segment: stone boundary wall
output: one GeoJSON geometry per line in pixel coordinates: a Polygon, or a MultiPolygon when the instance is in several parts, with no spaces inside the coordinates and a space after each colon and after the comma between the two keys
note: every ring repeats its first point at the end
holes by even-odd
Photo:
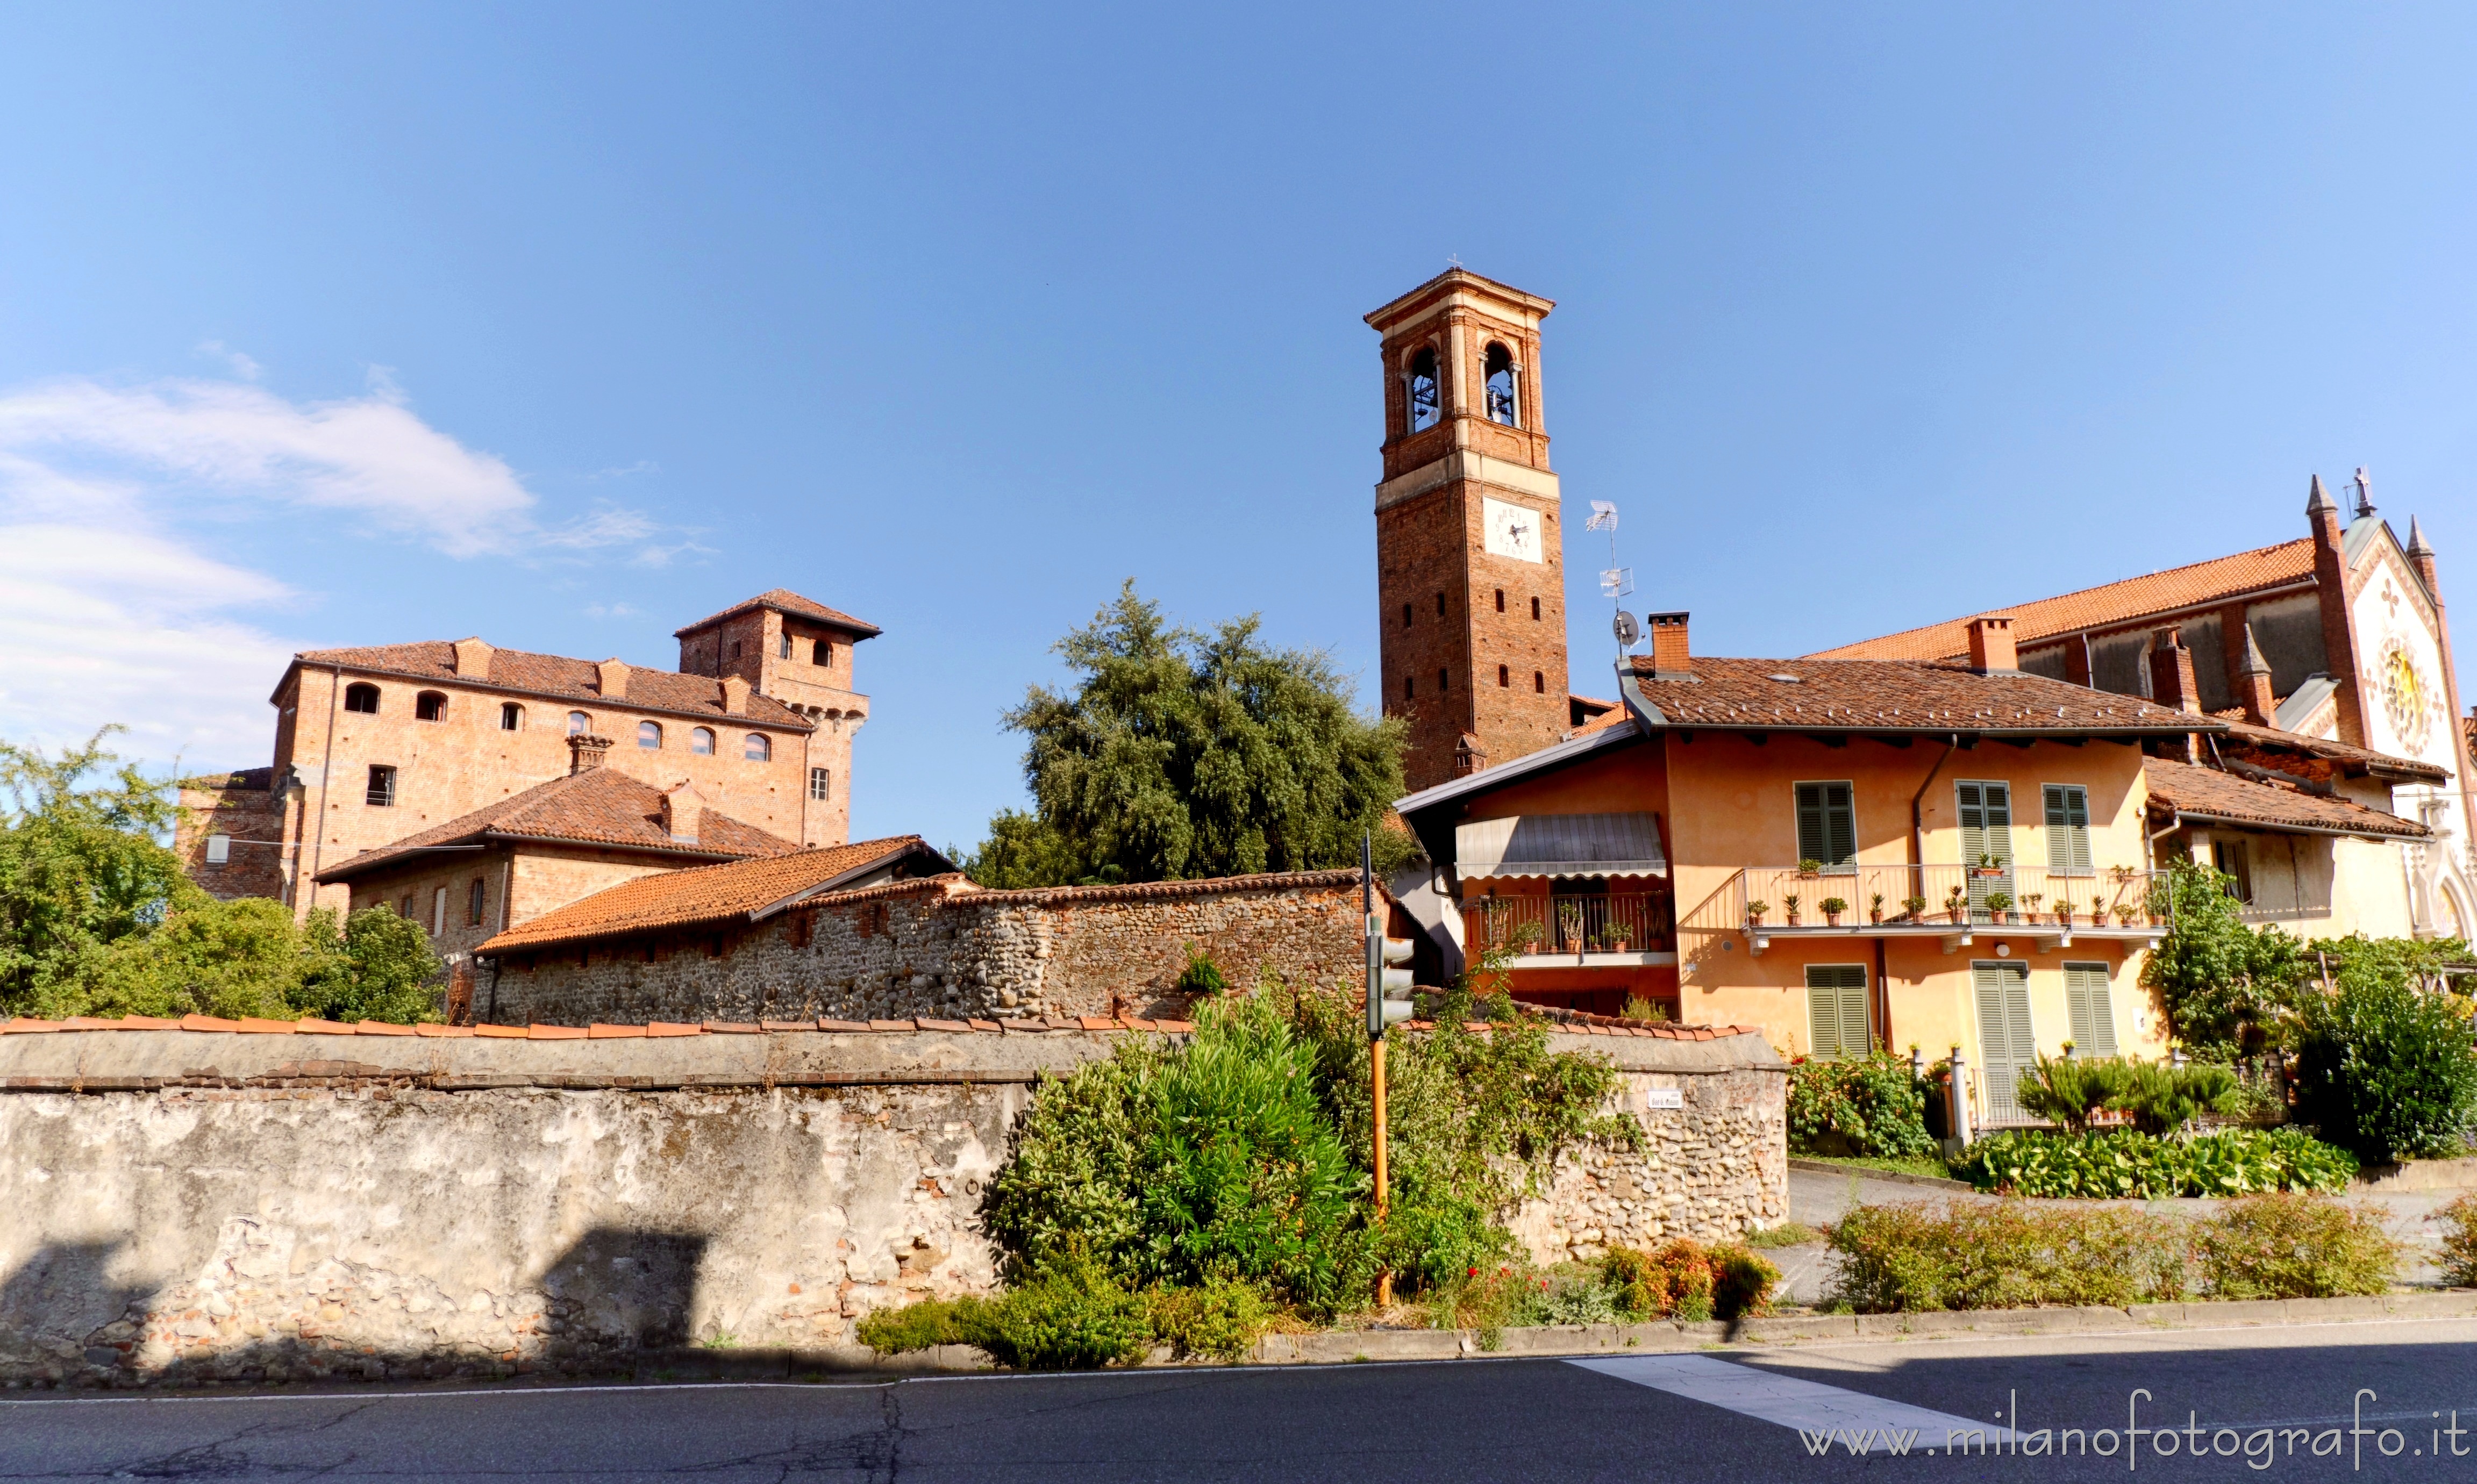
{"type": "MultiPolygon", "coordinates": [[[[258,1034],[156,1029],[0,1035],[0,1382],[38,1386],[609,1373],[681,1350],[789,1352],[813,1369],[873,1367],[852,1327],[873,1306],[989,1289],[994,1256],[976,1223],[981,1194],[1038,1080],[1105,1054],[1123,1030],[922,1031],[903,1029],[542,1037],[258,1034]]],[[[1559,1047],[1608,1053],[1653,1137],[1645,1155],[1571,1165],[1523,1216],[1525,1236],[1543,1256],[1581,1252],[1620,1233],[1723,1235],[1786,1215],[1785,1070],[1757,1035],[1555,1037],[1559,1047]],[[1653,1090],[1676,1090],[1681,1109],[1650,1109],[1653,1090]]]]}
{"type": "Polygon", "coordinates": [[[1269,973],[1294,983],[1327,984],[1364,973],[1357,872],[1319,872],[1125,886],[983,892],[939,879],[899,882],[842,893],[735,929],[608,934],[585,943],[508,955],[482,977],[481,1017],[511,1024],[832,1018],[856,1021],[906,1017],[1006,1020],[1056,1016],[1182,1014],[1188,1002],[1174,990],[1192,946],[1215,961],[1233,989],[1248,989],[1269,973]]]}

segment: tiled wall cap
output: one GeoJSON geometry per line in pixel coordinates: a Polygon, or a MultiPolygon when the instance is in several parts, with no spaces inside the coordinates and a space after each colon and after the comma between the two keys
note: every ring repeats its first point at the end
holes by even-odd
{"type": "Polygon", "coordinates": [[[241,1024],[238,1021],[190,1013],[182,1017],[178,1024],[180,1028],[190,1030],[228,1032],[238,1031],[241,1024]]]}
{"type": "Polygon", "coordinates": [[[545,1040],[586,1039],[588,1032],[585,1027],[570,1027],[533,1025],[526,1027],[527,1039],[545,1040]]]}
{"type": "Polygon", "coordinates": [[[409,1036],[416,1034],[413,1026],[365,1020],[353,1023],[354,1033],[364,1035],[383,1035],[409,1036]]]}
{"type": "Polygon", "coordinates": [[[586,1034],[588,1039],[624,1038],[644,1038],[647,1034],[647,1027],[643,1026],[631,1026],[592,1023],[587,1027],[586,1034]]]}

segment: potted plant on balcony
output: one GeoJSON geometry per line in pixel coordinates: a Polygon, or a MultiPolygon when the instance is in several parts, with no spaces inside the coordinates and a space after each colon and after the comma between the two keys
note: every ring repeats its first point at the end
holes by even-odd
{"type": "Polygon", "coordinates": [[[1750,929],[1760,928],[1764,917],[1769,909],[1769,903],[1758,900],[1748,902],[1746,908],[1747,923],[1750,929]]]}
{"type": "Polygon", "coordinates": [[[2044,893],[2024,893],[2018,901],[2023,911],[2025,924],[2035,923],[2038,919],[2044,893]]]}
{"type": "Polygon", "coordinates": [[[2090,923],[2093,928],[2103,928],[2107,922],[2108,912],[2105,897],[2094,896],[2091,900],[2090,908],[2090,923]]]}
{"type": "Polygon", "coordinates": [[[1793,894],[1784,894],[1784,903],[1787,925],[1791,928],[1799,927],[1801,921],[1800,906],[1800,896],[1793,894]]]}
{"type": "Polygon", "coordinates": [[[1811,879],[1818,878],[1822,871],[1822,864],[1818,859],[1801,859],[1798,865],[1797,874],[1800,878],[1811,879]]]}
{"type": "Polygon", "coordinates": [[[1912,895],[1903,899],[1902,903],[1906,920],[1914,924],[1922,924],[1924,914],[1929,905],[1928,899],[1922,896],[1912,895]]]}
{"type": "Polygon", "coordinates": [[[1992,853],[1982,853],[1977,863],[1970,871],[1971,876],[1983,878],[1996,878],[2004,876],[2004,866],[1992,853]]]}
{"type": "Polygon", "coordinates": [[[2131,903],[2117,905],[2114,910],[2120,928],[2128,928],[2132,926],[2139,909],[2131,903]]]}
{"type": "Polygon", "coordinates": [[[1828,927],[1839,927],[1841,914],[1847,910],[1848,904],[1845,899],[1836,896],[1825,898],[1818,903],[1826,918],[1828,927]]]}
{"type": "Polygon", "coordinates": [[[1623,953],[1630,951],[1631,941],[1631,926],[1619,923],[1613,923],[1604,928],[1598,936],[1598,947],[1604,952],[1623,953]]]}
{"type": "Polygon", "coordinates": [[[2011,894],[1998,890],[1986,894],[1985,903],[1991,921],[1999,926],[2007,923],[2014,899],[2011,894]]]}
{"type": "Polygon", "coordinates": [[[2064,928],[2069,928],[2073,925],[2074,909],[2070,897],[2060,895],[2057,900],[2055,913],[2058,925],[2064,928]]]}
{"type": "Polygon", "coordinates": [[[1869,913],[1872,925],[1880,926],[1883,921],[1883,906],[1886,897],[1881,893],[1872,893],[1870,897],[1869,913]]]}
{"type": "Polygon", "coordinates": [[[1561,950],[1580,951],[1584,946],[1584,911],[1582,903],[1568,901],[1558,905],[1561,950]]]}
{"type": "Polygon", "coordinates": [[[1944,904],[1950,922],[1957,926],[1964,923],[1966,914],[1965,893],[1963,887],[1955,886],[1950,891],[1944,904]]]}

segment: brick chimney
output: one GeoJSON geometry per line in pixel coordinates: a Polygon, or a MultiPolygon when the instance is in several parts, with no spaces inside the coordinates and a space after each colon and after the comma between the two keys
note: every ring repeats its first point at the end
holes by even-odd
{"type": "Polygon", "coordinates": [[[2257,726],[2271,726],[2275,708],[2270,669],[2256,641],[2250,626],[2242,630],[2242,654],[2239,668],[2238,695],[2247,720],[2257,726]]]}
{"type": "Polygon", "coordinates": [[[2009,615],[1983,615],[1968,621],[1969,668],[1979,674],[2019,674],[2015,641],[2013,631],[2014,618],[2009,615]]]}
{"type": "Polygon", "coordinates": [[[601,662],[597,666],[597,685],[599,693],[606,699],[623,699],[627,697],[631,667],[614,657],[601,662]]]}
{"type": "Polygon", "coordinates": [[[1689,613],[1686,611],[1646,614],[1652,643],[1655,680],[1678,680],[1692,678],[1689,633],[1689,613]]]}
{"type": "Polygon", "coordinates": [[[495,648],[478,637],[469,637],[453,644],[455,673],[461,678],[483,681],[488,681],[495,648]]]}
{"type": "Polygon", "coordinates": [[[577,733],[567,738],[571,754],[570,777],[603,767],[612,743],[609,738],[577,733]]]}
{"type": "Polygon", "coordinates": [[[747,713],[749,698],[752,688],[748,680],[740,676],[735,674],[724,676],[720,680],[724,710],[729,714],[743,715],[747,713]]]}
{"type": "Polygon", "coordinates": [[[2164,626],[2155,630],[2149,658],[2153,698],[2160,705],[2199,714],[2197,679],[2190,650],[2182,643],[2180,631],[2175,626],[2164,626]]]}
{"type": "Polygon", "coordinates": [[[690,780],[683,779],[663,794],[661,808],[661,823],[674,843],[697,844],[705,803],[690,780]]]}

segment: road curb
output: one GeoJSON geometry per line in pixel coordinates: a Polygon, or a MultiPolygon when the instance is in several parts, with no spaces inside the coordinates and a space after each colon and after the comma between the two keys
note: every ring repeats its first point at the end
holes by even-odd
{"type": "MultiPolygon", "coordinates": [[[[1910,1337],[2005,1337],[2307,1325],[2381,1320],[2477,1317],[2477,1289],[2345,1298],[1854,1315],[1772,1316],[1736,1322],[1671,1322],[1504,1328],[1492,1349],[1476,1330],[1385,1329],[1266,1335],[1241,1365],[1271,1367],[1689,1351],[1736,1346],[1792,1346],[1807,1343],[1910,1337]]],[[[983,1352],[966,1347],[943,1347],[884,1360],[859,1350],[690,1350],[647,1356],[635,1372],[638,1380],[902,1376],[982,1373],[998,1370],[983,1352]]],[[[1218,1362],[1175,1359],[1159,1348],[1137,1368],[1218,1369],[1218,1362]]]]}

